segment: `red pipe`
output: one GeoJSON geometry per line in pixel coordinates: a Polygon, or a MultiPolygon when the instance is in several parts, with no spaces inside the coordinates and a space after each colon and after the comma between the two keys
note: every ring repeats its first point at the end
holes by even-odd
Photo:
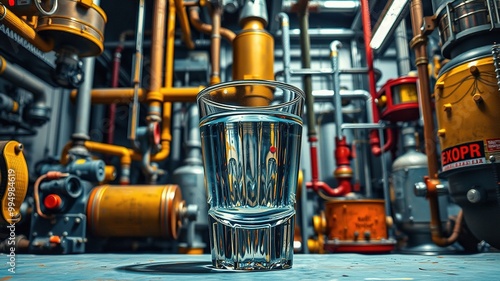
{"type": "Polygon", "coordinates": [[[335,159],[337,167],[334,173],[339,185],[335,188],[330,187],[327,183],[318,180],[318,168],[317,163],[318,163],[316,146],[311,145],[310,148],[311,157],[312,181],[307,183],[305,187],[313,189],[316,193],[320,190],[328,196],[337,197],[345,195],[353,190],[351,182],[353,172],[350,166],[350,161],[352,158],[351,148],[348,146],[345,136],[340,139],[337,136],[336,141],[335,159]]]}
{"type": "MultiPolygon", "coordinates": [[[[117,88],[119,85],[119,74],[121,59],[121,53],[123,50],[123,46],[120,45],[116,47],[114,54],[112,71],[111,84],[111,88],[117,88]]],[[[107,133],[107,143],[112,144],[114,143],[115,120],[116,112],[116,103],[111,103],[109,106],[109,111],[108,115],[109,121],[107,133]]]]}
{"type": "MultiPolygon", "coordinates": [[[[376,100],[376,88],[375,73],[373,63],[373,55],[372,50],[369,44],[372,36],[371,31],[371,26],[369,6],[368,0],[361,0],[361,11],[363,31],[363,36],[365,44],[365,52],[367,64],[368,71],[369,85],[369,91],[371,96],[374,101],[376,100]]],[[[372,151],[373,155],[379,156],[383,152],[387,151],[393,146],[394,142],[393,134],[391,130],[387,130],[387,141],[382,149],[380,146],[380,137],[377,130],[372,130],[369,137],[369,141],[372,151]]],[[[378,123],[380,119],[378,110],[377,106],[375,102],[372,103],[373,122],[378,123]]]]}

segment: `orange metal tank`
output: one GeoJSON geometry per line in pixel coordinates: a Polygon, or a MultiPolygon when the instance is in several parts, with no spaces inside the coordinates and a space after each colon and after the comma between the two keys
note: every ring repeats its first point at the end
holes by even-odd
{"type": "Polygon", "coordinates": [[[327,222],[327,238],[330,240],[338,239],[343,240],[378,240],[387,238],[387,234],[385,214],[384,200],[374,199],[346,200],[332,200],[325,203],[325,214],[327,222]]]}
{"type": "Polygon", "coordinates": [[[324,250],[332,252],[380,253],[393,251],[396,241],[388,237],[384,200],[378,199],[337,199],[328,201],[325,204],[326,234],[326,240],[324,246],[324,250]]]}

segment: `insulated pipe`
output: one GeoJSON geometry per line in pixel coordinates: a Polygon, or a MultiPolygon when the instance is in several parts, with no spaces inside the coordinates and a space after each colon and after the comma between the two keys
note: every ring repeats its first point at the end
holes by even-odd
{"type": "Polygon", "coordinates": [[[0,56],[0,75],[10,82],[32,93],[34,98],[34,103],[46,105],[46,94],[53,90],[53,88],[37,77],[32,74],[26,70],[16,65],[8,63],[4,57],[0,56]]]}
{"type": "Polygon", "coordinates": [[[0,4],[0,21],[4,22],[7,27],[11,29],[15,32],[20,35],[30,43],[43,52],[49,52],[54,48],[54,44],[52,40],[48,41],[38,35],[35,30],[24,21],[8,10],[4,5],[0,4]]]}
{"type": "Polygon", "coordinates": [[[453,243],[457,235],[453,235],[449,237],[444,237],[440,218],[439,205],[437,186],[439,182],[438,176],[437,145],[434,133],[435,131],[431,105],[427,50],[427,39],[421,28],[423,23],[423,5],[421,0],[411,0],[411,22],[412,24],[413,38],[410,42],[410,47],[415,51],[415,63],[418,75],[419,96],[421,104],[421,110],[424,123],[424,135],[429,175],[424,179],[427,187],[427,197],[429,201],[431,214],[431,220],[430,224],[432,241],[437,245],[444,247],[453,243]]]}
{"type": "MultiPolygon", "coordinates": [[[[213,29],[212,25],[211,25],[204,23],[200,20],[199,13],[199,7],[195,6],[191,6],[190,8],[189,6],[189,16],[190,22],[194,27],[194,28],[200,32],[208,34],[211,34],[213,29]]],[[[220,27],[220,35],[227,40],[227,41],[232,42],[236,36],[236,34],[230,30],[225,28],[220,27]]]]}
{"type": "Polygon", "coordinates": [[[212,63],[211,71],[210,84],[213,85],[221,82],[220,75],[220,55],[221,37],[220,32],[221,22],[222,8],[219,4],[215,4],[213,8],[212,15],[212,22],[211,43],[211,47],[210,47],[212,63]]]}
{"type": "Polygon", "coordinates": [[[191,37],[191,32],[187,15],[183,2],[183,0],[175,0],[175,3],[177,15],[183,36],[182,35],[182,39],[187,47],[190,49],[194,49],[195,45],[191,37]]]}

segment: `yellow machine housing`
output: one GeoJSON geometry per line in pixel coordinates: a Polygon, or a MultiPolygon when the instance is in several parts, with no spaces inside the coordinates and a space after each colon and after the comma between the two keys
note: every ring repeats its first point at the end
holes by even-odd
{"type": "Polygon", "coordinates": [[[23,152],[23,145],[16,141],[0,141],[0,148],[1,155],[0,160],[0,187],[1,209],[0,223],[15,223],[21,219],[20,208],[25,198],[28,188],[29,177],[27,164],[23,152]]]}
{"type": "Polygon", "coordinates": [[[36,29],[37,33],[44,37],[49,38],[54,41],[56,50],[70,47],[75,50],[79,57],[84,57],[93,56],[101,54],[104,48],[103,44],[104,38],[104,26],[107,21],[107,17],[102,9],[91,1],[81,1],[69,0],[63,1],[59,0],[59,5],[57,11],[53,14],[49,16],[39,16],[36,29]]]}

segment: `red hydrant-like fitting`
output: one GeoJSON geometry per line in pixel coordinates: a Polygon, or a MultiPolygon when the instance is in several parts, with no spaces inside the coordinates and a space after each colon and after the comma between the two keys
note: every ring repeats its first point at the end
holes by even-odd
{"type": "Polygon", "coordinates": [[[394,144],[394,139],[393,132],[390,128],[386,130],[387,134],[387,141],[382,148],[380,145],[380,137],[377,130],[371,130],[370,132],[369,141],[372,153],[375,156],[379,156],[384,152],[388,151],[392,148],[394,144]]]}
{"type": "Polygon", "coordinates": [[[352,191],[352,186],[351,181],[353,173],[352,169],[350,166],[350,161],[352,158],[351,150],[347,143],[345,136],[340,139],[337,136],[336,141],[336,145],[335,156],[337,167],[334,173],[335,177],[339,183],[338,187],[334,188],[330,187],[327,183],[318,180],[317,153],[316,146],[311,146],[312,178],[311,182],[306,183],[306,187],[313,189],[316,193],[320,190],[329,196],[336,197],[345,195],[352,191]]]}

